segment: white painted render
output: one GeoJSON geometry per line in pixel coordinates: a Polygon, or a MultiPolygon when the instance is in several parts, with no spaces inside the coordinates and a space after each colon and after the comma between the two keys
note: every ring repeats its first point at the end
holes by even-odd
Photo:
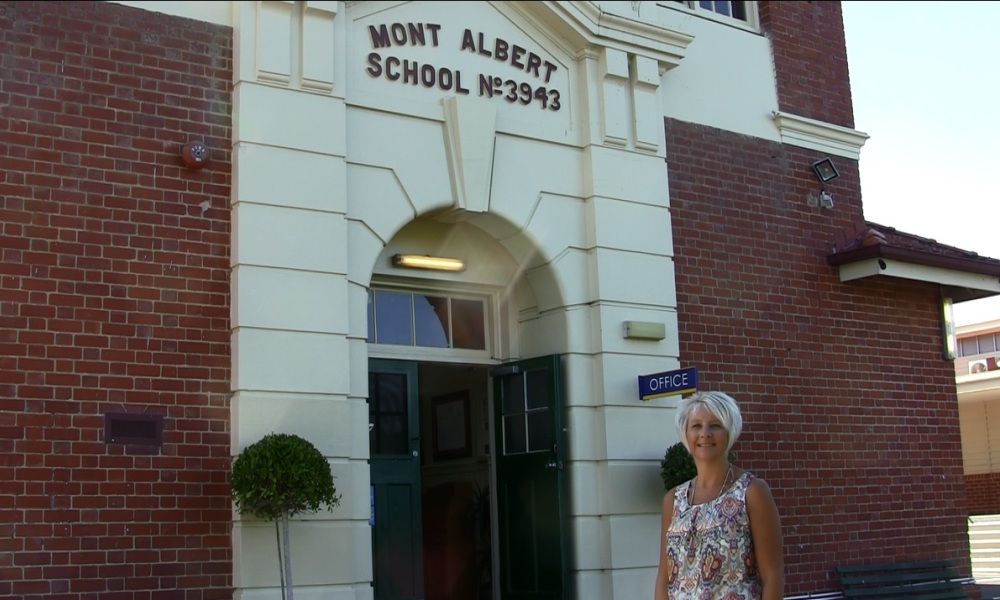
{"type": "MultiPolygon", "coordinates": [[[[665,449],[677,439],[671,422],[677,397],[639,401],[636,375],[680,368],[663,121],[664,115],[774,141],[782,140],[768,39],[750,28],[727,26],[663,2],[126,2],[133,6],[234,27],[232,246],[232,453],[276,430],[303,435],[329,457],[343,500],[333,511],[295,520],[292,533],[296,598],[370,599],[371,595],[367,389],[368,358],[380,352],[366,343],[368,285],[413,276],[390,267],[389,257],[400,251],[465,256],[471,266],[465,273],[429,275],[410,283],[489,294],[496,306],[492,351],[497,360],[557,354],[565,357],[571,512],[573,585],[580,600],[610,600],[648,596],[655,576],[662,486],[657,472],[665,449]],[[545,87],[559,91],[559,111],[477,96],[474,75],[492,73],[537,84],[539,78],[458,47],[465,28],[520,44],[556,67],[545,87]],[[462,73],[470,93],[402,84],[366,71],[372,47],[368,26],[399,22],[440,24],[440,45],[382,49],[382,53],[462,73]],[[664,323],[667,334],[663,341],[624,340],[620,324],[627,319],[664,323]]],[[[239,599],[279,598],[273,526],[233,514],[234,582],[239,599]]],[[[865,136],[818,124],[802,144],[823,143],[825,130],[849,152],[857,152],[865,136]]]]}

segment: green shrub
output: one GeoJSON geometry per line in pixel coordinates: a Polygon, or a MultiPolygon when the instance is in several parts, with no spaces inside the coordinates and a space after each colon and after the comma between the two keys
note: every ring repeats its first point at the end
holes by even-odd
{"type": "Polygon", "coordinates": [[[231,487],[234,502],[239,512],[272,521],[304,512],[315,512],[325,505],[331,507],[338,505],[341,498],[337,495],[329,463],[319,450],[307,440],[292,434],[272,433],[243,449],[233,464],[231,487]]]}
{"type": "Polygon", "coordinates": [[[682,442],[677,442],[668,448],[662,461],[660,474],[664,485],[664,489],[668,490],[693,478],[697,473],[693,459],[687,449],[682,442]]]}
{"type": "MultiPolygon", "coordinates": [[[[664,489],[668,490],[697,476],[697,470],[692,457],[682,442],[677,442],[668,448],[662,461],[660,474],[664,484],[664,489]]],[[[728,456],[730,462],[735,462],[736,456],[732,449],[728,456]]]]}

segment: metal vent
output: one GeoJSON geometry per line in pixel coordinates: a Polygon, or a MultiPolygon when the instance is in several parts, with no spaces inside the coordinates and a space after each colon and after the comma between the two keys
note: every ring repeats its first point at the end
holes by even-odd
{"type": "Polygon", "coordinates": [[[155,414],[105,413],[105,443],[112,444],[127,444],[162,447],[163,442],[163,416],[155,414]]]}

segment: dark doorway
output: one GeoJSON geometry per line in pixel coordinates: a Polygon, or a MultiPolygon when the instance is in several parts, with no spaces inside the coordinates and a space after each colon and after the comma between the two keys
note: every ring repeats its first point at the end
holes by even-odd
{"type": "Polygon", "coordinates": [[[373,573],[376,600],[494,600],[496,589],[504,600],[561,600],[568,597],[566,566],[566,510],[561,383],[559,357],[542,357],[491,368],[484,366],[371,359],[369,373],[369,410],[371,456],[373,573]]]}

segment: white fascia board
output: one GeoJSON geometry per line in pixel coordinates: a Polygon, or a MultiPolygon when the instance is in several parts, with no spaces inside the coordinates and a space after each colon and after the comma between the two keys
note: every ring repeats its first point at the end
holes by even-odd
{"type": "MultiPolygon", "coordinates": [[[[975,402],[1000,402],[1000,376],[988,377],[983,374],[976,375],[956,375],[956,385],[957,397],[960,404],[975,402]]],[[[994,371],[989,373],[1000,375],[1000,371],[994,371]]]]}
{"type": "Polygon", "coordinates": [[[988,291],[1000,295],[1000,279],[990,275],[923,265],[882,258],[872,258],[841,265],[839,271],[841,281],[848,281],[873,276],[888,276],[935,283],[951,286],[988,291]]]}

